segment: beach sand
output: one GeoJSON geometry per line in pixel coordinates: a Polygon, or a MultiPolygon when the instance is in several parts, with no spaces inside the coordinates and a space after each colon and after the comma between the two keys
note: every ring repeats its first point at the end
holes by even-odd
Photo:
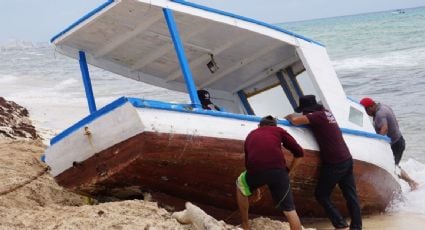
{"type": "MultiPolygon", "coordinates": [[[[47,166],[39,160],[46,147],[40,140],[11,140],[0,137],[0,229],[196,229],[192,224],[180,224],[171,214],[154,202],[141,200],[134,200],[103,203],[95,205],[87,205],[87,198],[65,190],[57,184],[47,171],[47,166]]],[[[287,223],[266,218],[257,218],[251,221],[252,229],[289,229],[287,223]]],[[[222,222],[221,229],[238,229],[237,226],[228,225],[222,222]]]]}
{"type": "MultiPolygon", "coordinates": [[[[415,214],[388,213],[369,216],[363,216],[363,229],[368,230],[420,230],[425,229],[425,218],[423,215],[415,214]]],[[[303,221],[304,226],[309,227],[313,227],[319,230],[329,230],[334,229],[330,223],[327,219],[307,219],[303,221]]]]}

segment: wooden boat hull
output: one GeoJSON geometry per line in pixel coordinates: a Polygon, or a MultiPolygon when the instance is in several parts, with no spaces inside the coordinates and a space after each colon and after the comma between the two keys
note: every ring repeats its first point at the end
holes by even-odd
{"type": "MultiPolygon", "coordinates": [[[[159,192],[186,200],[227,210],[237,210],[235,199],[235,180],[244,167],[243,141],[229,139],[154,132],[143,132],[100,152],[64,171],[55,177],[59,184],[75,192],[96,196],[100,195],[129,196],[140,194],[140,191],[159,192]]],[[[377,166],[360,160],[355,160],[354,169],[359,197],[363,214],[382,212],[400,190],[399,184],[388,172],[377,166]]],[[[314,198],[314,190],[318,175],[320,162],[317,151],[306,150],[306,154],[301,165],[297,169],[294,177],[291,182],[298,213],[303,216],[324,216],[324,212],[314,198]]],[[[271,197],[267,191],[260,202],[251,205],[250,212],[261,215],[281,215],[274,207],[271,197]]],[[[340,191],[335,191],[333,196],[336,206],[346,214],[345,202],[340,191]]],[[[291,155],[286,151],[286,158],[291,160],[291,155]]],[[[167,199],[157,201],[167,204],[167,199]]]]}

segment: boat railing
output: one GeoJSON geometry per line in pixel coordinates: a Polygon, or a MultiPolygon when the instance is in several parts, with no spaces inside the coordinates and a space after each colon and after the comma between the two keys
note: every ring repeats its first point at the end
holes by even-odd
{"type": "MultiPolygon", "coordinates": [[[[231,113],[231,112],[208,110],[193,107],[191,104],[184,104],[172,103],[161,101],[127,97],[121,97],[116,100],[93,113],[89,115],[51,139],[50,144],[51,146],[75,131],[117,108],[128,102],[137,108],[143,108],[165,110],[177,112],[188,113],[212,116],[246,121],[257,122],[261,121],[261,117],[253,115],[231,113]]],[[[382,140],[389,142],[389,138],[385,136],[360,130],[345,128],[341,128],[341,131],[345,134],[360,136],[382,140]]],[[[290,122],[284,119],[278,119],[278,124],[283,126],[294,127],[290,122]]],[[[306,126],[296,126],[300,128],[309,128],[306,126]]]]}

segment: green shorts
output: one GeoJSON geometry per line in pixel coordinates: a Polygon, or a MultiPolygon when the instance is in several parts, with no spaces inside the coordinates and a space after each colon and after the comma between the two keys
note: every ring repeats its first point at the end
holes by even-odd
{"type": "Polygon", "coordinates": [[[244,196],[248,196],[252,195],[252,193],[246,181],[246,171],[245,171],[240,174],[236,181],[236,185],[239,190],[244,196]]]}
{"type": "Polygon", "coordinates": [[[252,174],[245,172],[247,171],[241,173],[236,182],[238,188],[244,196],[248,196],[252,195],[252,192],[261,187],[267,185],[270,192],[274,201],[276,207],[282,211],[290,211],[295,210],[295,206],[293,201],[293,197],[292,193],[287,169],[282,169],[278,168],[276,169],[270,169],[259,172],[252,174]]]}

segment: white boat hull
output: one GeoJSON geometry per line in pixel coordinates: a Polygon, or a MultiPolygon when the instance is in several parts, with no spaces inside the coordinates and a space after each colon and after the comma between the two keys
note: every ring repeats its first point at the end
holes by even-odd
{"type": "MultiPolygon", "coordinates": [[[[52,173],[60,185],[77,192],[97,196],[130,196],[140,194],[142,190],[154,193],[164,193],[170,196],[231,211],[236,208],[234,196],[234,181],[244,167],[243,141],[250,131],[257,127],[258,121],[245,120],[226,117],[226,113],[209,111],[205,113],[193,111],[182,112],[160,108],[134,107],[132,103],[126,102],[96,118],[64,136],[49,148],[46,153],[46,161],[52,169],[52,173]]],[[[349,134],[343,134],[355,160],[355,173],[358,191],[364,213],[382,212],[388,204],[401,189],[393,172],[394,165],[389,144],[384,140],[349,134]]],[[[323,212],[314,199],[314,190],[320,165],[318,146],[308,128],[280,125],[295,138],[306,151],[306,156],[295,174],[292,183],[296,205],[301,215],[324,216],[323,212]]],[[[278,215],[274,209],[270,197],[266,196],[260,204],[253,206],[253,213],[265,215],[278,215]]],[[[338,206],[345,210],[345,203],[340,193],[336,193],[335,199],[338,206]]],[[[287,158],[291,160],[291,155],[286,151],[287,158]]]]}

